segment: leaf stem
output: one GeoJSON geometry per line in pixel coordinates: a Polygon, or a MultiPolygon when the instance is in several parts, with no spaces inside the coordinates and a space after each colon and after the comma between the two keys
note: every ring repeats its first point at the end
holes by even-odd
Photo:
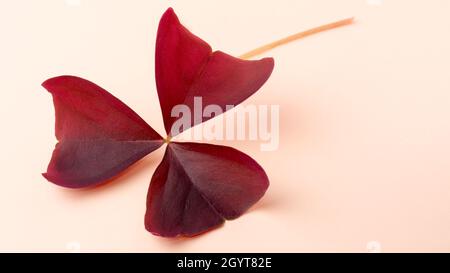
{"type": "Polygon", "coordinates": [[[265,45],[248,52],[238,57],[244,59],[248,59],[261,54],[276,47],[283,45],[302,38],[315,34],[343,26],[352,24],[354,21],[354,17],[349,18],[338,21],[317,27],[301,32],[294,34],[276,41],[265,45]]]}

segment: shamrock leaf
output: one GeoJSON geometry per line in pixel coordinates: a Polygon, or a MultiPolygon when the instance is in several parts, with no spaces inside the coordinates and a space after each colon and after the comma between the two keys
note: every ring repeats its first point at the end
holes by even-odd
{"type": "MultiPolygon", "coordinates": [[[[230,106],[236,106],[257,91],[271,75],[274,65],[272,57],[249,62],[212,49],[208,44],[188,31],[179,21],[173,10],[169,7],[160,21],[156,43],[155,66],[156,84],[166,132],[169,136],[165,140],[131,109],[104,89],[89,81],[73,76],[62,76],[46,80],[43,85],[52,95],[55,108],[57,144],[44,177],[55,184],[70,188],[82,188],[100,184],[112,179],[131,165],[167,142],[167,148],[163,159],[153,175],[148,193],[145,226],[153,234],[168,237],[197,235],[241,215],[264,195],[269,185],[268,178],[263,169],[249,156],[233,148],[208,144],[170,142],[171,137],[212,117],[204,117],[199,120],[189,116],[190,123],[183,125],[181,130],[172,130],[178,117],[172,113],[176,106],[183,105],[192,111],[197,97],[203,99],[202,104],[219,106],[225,111],[230,106]]],[[[297,34],[256,49],[244,55],[247,59],[282,44],[326,30],[351,23],[350,18],[297,34]]]]}
{"type": "Polygon", "coordinates": [[[42,175],[50,181],[58,185],[71,188],[81,188],[96,185],[109,180],[134,163],[159,147],[164,143],[162,137],[131,109],[122,102],[100,87],[86,80],[71,76],[61,76],[44,81],[43,85],[52,95],[55,108],[56,122],[55,130],[56,136],[59,141],[53,153],[47,172],[42,175]]]}
{"type": "Polygon", "coordinates": [[[167,237],[171,237],[179,235],[190,236],[199,234],[223,223],[223,221],[237,218],[262,197],[269,186],[268,178],[261,166],[250,157],[239,151],[230,147],[197,143],[178,143],[172,142],[168,146],[162,161],[156,170],[151,181],[147,201],[147,211],[145,219],[146,228],[154,234],[167,237]]]}
{"type": "Polygon", "coordinates": [[[243,60],[226,54],[220,51],[213,52],[208,44],[187,30],[179,21],[173,10],[169,8],[161,18],[157,35],[155,61],[155,74],[158,93],[166,131],[169,135],[173,136],[212,117],[202,117],[201,121],[194,118],[194,97],[201,97],[203,105],[218,105],[225,111],[227,105],[236,106],[253,94],[265,83],[272,73],[274,62],[272,58],[266,58],[254,61],[243,60]],[[191,109],[190,124],[180,129],[171,127],[178,117],[171,115],[175,105],[184,105],[191,109]]]}
{"type": "MultiPolygon", "coordinates": [[[[155,172],[149,189],[145,222],[146,228],[154,234],[169,237],[181,235],[190,236],[201,233],[230,219],[238,217],[263,196],[269,184],[268,179],[263,169],[250,157],[234,149],[222,146],[193,143],[172,143],[168,144],[163,160],[155,172]]],[[[44,177],[58,185],[71,188],[83,188],[106,182],[137,161],[164,144],[162,137],[131,109],[104,89],[89,81],[73,76],[61,76],[44,81],[43,86],[52,94],[55,107],[57,144],[44,177]]],[[[169,136],[175,118],[171,117],[171,111],[178,103],[193,109],[193,98],[197,96],[203,98],[205,103],[222,106],[238,104],[259,89],[269,77],[273,69],[273,59],[269,58],[258,61],[246,61],[235,58],[218,51],[212,52],[210,46],[192,34],[180,24],[173,10],[169,9],[161,18],[156,47],[156,73],[157,87],[166,130],[169,136]]],[[[196,124],[192,123],[182,129],[184,130],[196,124]]]]}

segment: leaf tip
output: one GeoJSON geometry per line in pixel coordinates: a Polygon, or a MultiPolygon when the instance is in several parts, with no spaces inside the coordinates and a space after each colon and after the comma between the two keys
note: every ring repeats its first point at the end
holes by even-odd
{"type": "Polygon", "coordinates": [[[52,84],[54,78],[50,78],[46,80],[40,85],[44,88],[48,91],[49,91],[49,89],[52,84]]]}
{"type": "Polygon", "coordinates": [[[49,173],[41,173],[41,174],[46,180],[50,181],[48,174],[49,173]]]}
{"type": "Polygon", "coordinates": [[[179,20],[173,8],[171,7],[169,7],[164,13],[161,18],[161,22],[171,20],[176,20],[174,21],[179,22],[179,20]]]}
{"type": "Polygon", "coordinates": [[[78,77],[67,75],[60,75],[62,76],[58,76],[50,78],[44,81],[41,85],[43,87],[49,92],[52,93],[53,88],[59,85],[72,79],[79,79],[78,77]]]}
{"type": "Polygon", "coordinates": [[[272,72],[274,68],[275,64],[275,61],[273,57],[267,57],[265,58],[264,58],[260,61],[266,62],[268,66],[270,71],[272,72]]]}

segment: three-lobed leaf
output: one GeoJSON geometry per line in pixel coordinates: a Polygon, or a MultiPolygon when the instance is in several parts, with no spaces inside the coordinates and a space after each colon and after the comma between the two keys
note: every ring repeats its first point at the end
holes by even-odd
{"type": "MultiPolygon", "coordinates": [[[[250,156],[230,147],[207,144],[169,142],[164,157],[153,175],[148,193],[145,226],[151,233],[166,237],[197,235],[218,226],[223,222],[240,216],[263,196],[269,185],[267,176],[262,168],[250,156]]],[[[44,177],[57,185],[70,188],[82,188],[101,184],[114,178],[134,163],[164,144],[163,138],[129,107],[99,86],[87,80],[72,76],[61,76],[44,81],[43,85],[52,95],[55,108],[55,132],[58,141],[44,177]]],[[[204,105],[216,104],[225,109],[227,105],[236,106],[259,89],[269,77],[273,69],[273,58],[267,58],[256,61],[247,61],[236,58],[219,51],[212,51],[209,45],[182,26],[172,9],[168,9],[161,19],[156,40],[155,73],[156,83],[166,131],[170,136],[171,128],[176,119],[171,112],[176,105],[183,104],[193,110],[194,97],[202,97],[204,105]]],[[[206,117],[199,121],[193,120],[184,130],[210,118],[206,117]]]]}

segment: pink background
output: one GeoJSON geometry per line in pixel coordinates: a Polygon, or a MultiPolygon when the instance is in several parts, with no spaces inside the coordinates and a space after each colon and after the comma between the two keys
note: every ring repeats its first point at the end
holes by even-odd
{"type": "Polygon", "coordinates": [[[450,251],[450,38],[450,1],[367,0],[327,1],[174,1],[48,0],[44,1],[0,0],[0,92],[1,114],[0,251],[73,251],[223,252],[384,251],[450,251]],[[276,65],[273,75],[264,87],[246,102],[254,104],[279,104],[281,113],[280,148],[273,152],[260,152],[258,142],[225,142],[251,155],[266,169],[272,184],[265,197],[244,216],[200,237],[170,240],[153,236],[144,229],[145,200],[150,179],[163,153],[163,148],[150,155],[113,183],[97,189],[76,191],[63,189],[46,182],[40,174],[45,170],[54,145],[54,116],[51,98],[39,85],[47,78],[63,74],[78,75],[94,81],[125,102],[162,134],[163,126],[154,81],[154,44],[159,18],[169,5],[175,9],[183,23],[215,48],[237,55],[276,39],[311,27],[352,16],[357,20],[354,25],[320,34],[274,50],[265,55],[275,57],[276,65]]]}

